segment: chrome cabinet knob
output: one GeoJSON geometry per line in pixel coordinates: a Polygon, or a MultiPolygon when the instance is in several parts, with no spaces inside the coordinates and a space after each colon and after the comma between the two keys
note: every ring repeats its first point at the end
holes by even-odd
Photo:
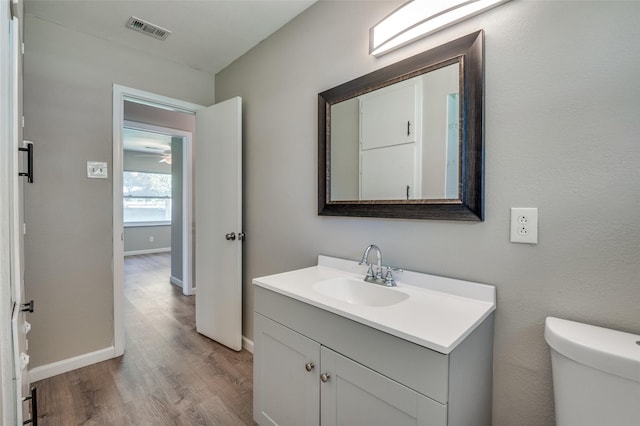
{"type": "Polygon", "coordinates": [[[305,368],[307,372],[311,372],[314,368],[315,366],[313,362],[309,362],[305,364],[305,368]]]}
{"type": "Polygon", "coordinates": [[[229,233],[228,232],[225,236],[226,240],[235,240],[236,238],[236,234],[233,232],[229,233]]]}
{"type": "Polygon", "coordinates": [[[320,375],[320,377],[321,381],[325,383],[329,380],[330,376],[328,373],[324,373],[320,375]]]}

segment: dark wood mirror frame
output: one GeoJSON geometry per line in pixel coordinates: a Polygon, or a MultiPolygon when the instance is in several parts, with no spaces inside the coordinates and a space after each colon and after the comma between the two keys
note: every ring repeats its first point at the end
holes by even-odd
{"type": "Polygon", "coordinates": [[[483,61],[484,47],[484,34],[481,30],[383,68],[318,94],[318,215],[396,218],[478,221],[484,221],[484,143],[483,139],[484,69],[483,61]],[[393,200],[389,201],[373,200],[331,201],[331,106],[335,104],[442,67],[456,62],[460,62],[461,111],[460,172],[460,199],[393,200]]]}

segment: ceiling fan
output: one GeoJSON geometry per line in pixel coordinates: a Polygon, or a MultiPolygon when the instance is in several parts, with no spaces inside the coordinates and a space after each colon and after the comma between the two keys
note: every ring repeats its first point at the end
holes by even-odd
{"type": "Polygon", "coordinates": [[[172,164],[172,157],[171,150],[165,150],[163,154],[162,160],[161,158],[159,161],[159,163],[163,163],[163,162],[170,165],[172,164]]]}
{"type": "Polygon", "coordinates": [[[161,156],[159,163],[165,163],[171,166],[172,162],[172,158],[171,149],[167,149],[162,151],[162,155],[160,152],[156,153],[153,153],[154,150],[160,150],[161,148],[149,146],[146,146],[144,151],[138,151],[135,156],[142,157],[152,157],[157,158],[161,156]]]}

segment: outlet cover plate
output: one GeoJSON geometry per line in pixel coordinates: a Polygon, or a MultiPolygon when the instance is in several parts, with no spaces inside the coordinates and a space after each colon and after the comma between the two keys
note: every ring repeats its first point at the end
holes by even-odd
{"type": "Polygon", "coordinates": [[[511,208],[510,239],[511,242],[515,243],[538,244],[538,208],[511,208]]]}

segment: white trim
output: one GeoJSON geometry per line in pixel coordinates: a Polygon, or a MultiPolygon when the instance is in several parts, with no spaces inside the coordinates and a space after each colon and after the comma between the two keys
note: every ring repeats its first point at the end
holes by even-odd
{"type": "MultiPolygon", "coordinates": [[[[122,131],[124,124],[124,100],[128,100],[170,110],[193,113],[203,108],[203,106],[128,87],[114,84],[113,89],[113,162],[112,166],[113,186],[113,265],[114,283],[113,287],[114,295],[114,356],[123,355],[125,348],[125,336],[123,320],[124,288],[124,255],[123,241],[124,229],[122,217],[122,188],[123,154],[122,131]]],[[[192,247],[192,235],[193,221],[191,204],[192,200],[190,191],[183,189],[183,275],[183,280],[193,286],[190,265],[185,268],[184,263],[193,258],[192,247]]],[[[187,189],[192,187],[192,143],[185,143],[183,146],[187,167],[183,168],[184,177],[183,182],[187,189]]],[[[193,289],[187,289],[183,288],[183,293],[192,294],[193,289]]]]}
{"type": "Polygon", "coordinates": [[[129,256],[147,254],[149,254],[171,252],[171,247],[164,247],[166,248],[161,248],[149,249],[141,250],[127,251],[123,253],[124,257],[129,256]]]}
{"type": "Polygon", "coordinates": [[[172,275],[170,277],[170,283],[180,287],[183,287],[183,281],[180,279],[172,275]]]}
{"type": "Polygon", "coordinates": [[[254,352],[254,342],[244,336],[242,336],[242,347],[249,352],[253,354],[254,352]]]}
{"type": "Polygon", "coordinates": [[[124,228],[148,227],[158,227],[171,226],[171,222],[165,221],[161,221],[163,222],[126,222],[123,224],[124,228]]]}
{"type": "Polygon", "coordinates": [[[48,378],[77,369],[108,360],[117,356],[118,355],[114,355],[115,348],[112,346],[78,356],[66,359],[49,364],[38,366],[28,371],[32,382],[34,382],[48,378]]]}
{"type": "Polygon", "coordinates": [[[12,334],[12,320],[13,300],[11,290],[11,259],[13,255],[11,242],[12,232],[11,223],[13,215],[11,194],[14,176],[12,167],[13,157],[13,145],[12,132],[17,130],[12,128],[14,112],[11,100],[12,94],[12,66],[9,3],[5,0],[1,0],[0,5],[0,123],[4,123],[0,128],[0,424],[7,425],[19,424],[15,414],[19,405],[13,381],[14,373],[12,334]]]}

